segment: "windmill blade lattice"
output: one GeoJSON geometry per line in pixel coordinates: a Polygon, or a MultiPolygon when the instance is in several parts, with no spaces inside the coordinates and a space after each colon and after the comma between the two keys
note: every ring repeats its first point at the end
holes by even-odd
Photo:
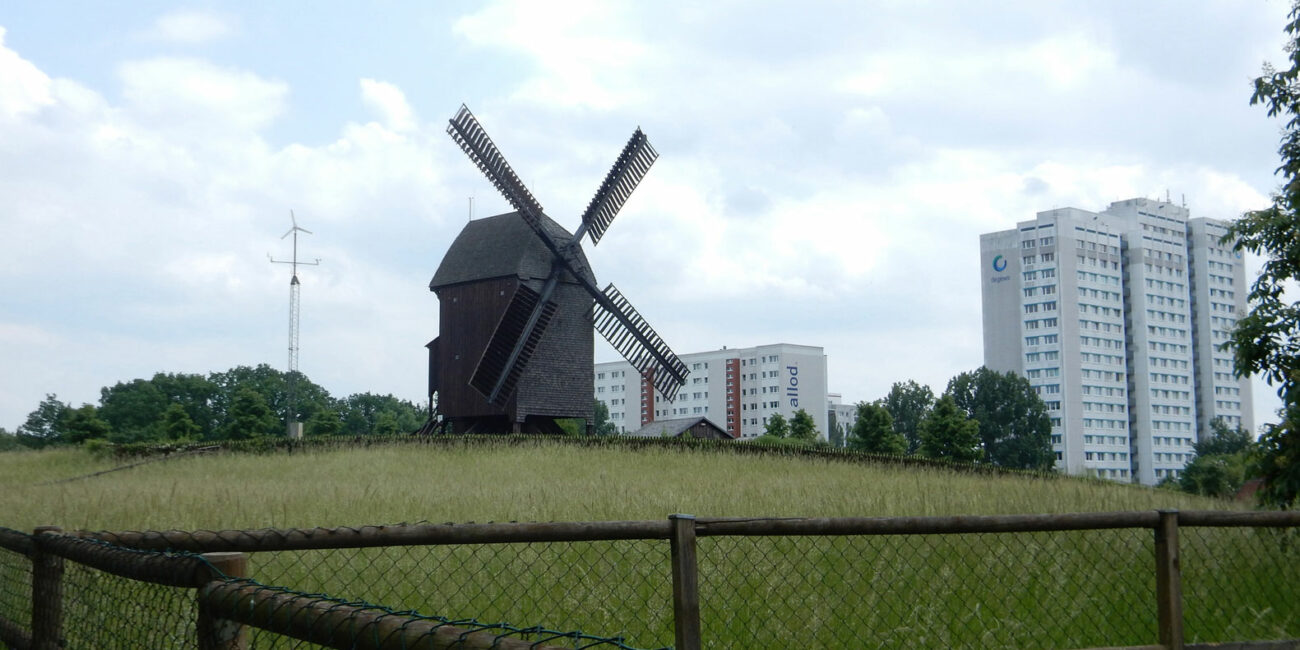
{"type": "Polygon", "coordinates": [[[490,340],[470,381],[471,385],[492,403],[498,403],[513,393],[518,380],[557,309],[556,304],[549,300],[539,303],[541,295],[524,285],[519,285],[490,340]],[[510,363],[510,357],[518,341],[526,335],[526,339],[514,363],[510,363]],[[535,311],[538,311],[537,321],[529,332],[528,324],[535,311]],[[505,382],[499,382],[504,375],[505,382]]]}
{"type": "Polygon", "coordinates": [[[620,292],[610,283],[598,297],[593,315],[596,329],[645,377],[651,369],[654,386],[662,396],[670,402],[674,400],[688,373],[686,366],[620,292]]]}
{"type": "Polygon", "coordinates": [[[477,120],[467,107],[463,105],[449,123],[447,132],[488,178],[498,190],[553,250],[557,245],[542,231],[539,217],[543,212],[542,207],[521,181],[477,120]]]}
{"type": "Polygon", "coordinates": [[[597,244],[619,211],[658,157],[657,153],[649,143],[644,133],[638,127],[632,136],[583,214],[582,221],[593,244],[597,244]]]}

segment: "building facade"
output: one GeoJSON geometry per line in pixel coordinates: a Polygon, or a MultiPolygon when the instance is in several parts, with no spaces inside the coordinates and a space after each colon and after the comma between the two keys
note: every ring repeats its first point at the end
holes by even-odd
{"type": "Polygon", "coordinates": [[[595,397],[609,409],[611,421],[623,432],[636,431],[653,421],[705,416],[725,429],[733,439],[752,439],[762,435],[768,418],[779,413],[788,420],[801,408],[812,416],[821,435],[826,438],[828,418],[826,355],[821,347],[787,344],[775,344],[741,349],[724,349],[680,355],[690,372],[675,401],[667,402],[626,360],[595,364],[595,397]]]}
{"type": "Polygon", "coordinates": [[[1233,376],[1231,351],[1218,350],[1245,309],[1245,272],[1242,259],[1217,241],[1227,229],[1221,221],[1190,217],[1188,209],[1163,201],[1134,199],[1113,203],[1099,214],[1070,207],[1045,211],[1014,229],[981,235],[984,358],[987,368],[1023,374],[1048,406],[1057,465],[1064,472],[1149,484],[1178,475],[1193,456],[1192,444],[1207,434],[1215,417],[1252,431],[1250,381],[1233,376]]]}

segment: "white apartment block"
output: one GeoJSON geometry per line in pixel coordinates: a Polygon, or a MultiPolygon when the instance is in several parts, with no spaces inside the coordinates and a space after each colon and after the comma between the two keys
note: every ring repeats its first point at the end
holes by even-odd
{"type": "Polygon", "coordinates": [[[623,432],[635,431],[651,421],[704,415],[735,438],[749,439],[761,436],[769,417],[780,412],[788,421],[801,408],[812,416],[821,435],[826,438],[828,416],[826,355],[821,347],[787,344],[775,344],[741,349],[727,349],[679,355],[691,373],[674,401],[668,403],[626,360],[595,364],[595,397],[609,409],[611,421],[623,432]]]}
{"type": "MultiPolygon", "coordinates": [[[[827,395],[828,406],[828,413],[834,413],[836,423],[844,429],[844,442],[847,443],[847,440],[856,420],[856,404],[851,403],[847,404],[843,403],[842,395],[838,393],[831,393],[827,395]]],[[[830,435],[829,432],[824,432],[829,440],[830,435]]]]}
{"type": "Polygon", "coordinates": [[[1026,377],[1048,406],[1058,468],[1068,473],[1153,484],[1166,477],[1178,475],[1193,456],[1192,444],[1207,433],[1214,418],[1252,430],[1249,381],[1233,376],[1231,351],[1218,350],[1245,309],[1245,273],[1241,258],[1217,242],[1226,224],[1206,218],[1190,219],[1187,209],[1164,201],[1133,199],[1114,203],[1100,214],[1069,207],[1045,211],[1014,229],[981,235],[981,252],[985,365],[998,371],[1014,371],[1026,377]]]}

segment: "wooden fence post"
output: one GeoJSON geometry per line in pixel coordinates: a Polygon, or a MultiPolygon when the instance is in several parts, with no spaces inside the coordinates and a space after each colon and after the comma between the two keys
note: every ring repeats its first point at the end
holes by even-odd
{"type": "Polygon", "coordinates": [[[676,650],[699,650],[701,646],[701,631],[699,605],[695,516],[687,514],[672,514],[669,518],[673,525],[671,541],[671,555],[674,605],[675,645],[676,650]]]}
{"type": "Polygon", "coordinates": [[[1160,510],[1159,521],[1155,530],[1155,546],[1159,637],[1159,643],[1170,650],[1182,650],[1184,646],[1181,577],[1177,510],[1160,510]]]}
{"type": "Polygon", "coordinates": [[[62,557],[46,551],[42,541],[42,533],[61,533],[61,528],[54,526],[41,526],[34,529],[34,552],[32,556],[32,613],[31,617],[32,633],[32,649],[37,650],[55,650],[63,646],[63,584],[64,562],[62,557]]]}
{"type": "MultiPolygon", "coordinates": [[[[197,622],[198,646],[200,650],[244,650],[247,646],[247,638],[242,624],[217,617],[201,599],[198,605],[198,618],[197,622]]],[[[201,555],[214,568],[226,577],[230,578],[247,577],[247,554],[238,552],[214,552],[201,555]]],[[[214,571],[209,579],[216,581],[223,578],[214,571]]]]}

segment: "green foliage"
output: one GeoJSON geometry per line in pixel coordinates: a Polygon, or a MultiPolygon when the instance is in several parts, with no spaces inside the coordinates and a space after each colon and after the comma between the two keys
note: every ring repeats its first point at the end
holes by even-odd
{"type": "Polygon", "coordinates": [[[983,452],[979,435],[979,424],[969,418],[959,409],[951,395],[944,394],[918,428],[921,441],[920,453],[928,458],[945,459],[957,462],[974,462],[982,459],[983,452]]]}
{"type": "Polygon", "coordinates": [[[800,407],[794,414],[789,423],[789,437],[796,440],[811,442],[818,440],[819,433],[816,428],[815,421],[809,413],[804,409],[800,407]]]}
{"type": "Polygon", "coordinates": [[[831,410],[828,414],[828,437],[830,445],[835,448],[841,448],[845,446],[845,429],[838,421],[835,411],[831,410]]]}
{"type": "Polygon", "coordinates": [[[950,380],[945,394],[951,396],[959,409],[978,423],[980,438],[986,460],[998,466],[1018,469],[1041,470],[1051,469],[1055,461],[1050,439],[1051,425],[1046,406],[1026,378],[1012,372],[1003,373],[981,367],[973,372],[963,372],[950,380]]]}
{"type": "Polygon", "coordinates": [[[112,387],[101,389],[99,416],[109,424],[113,432],[112,439],[116,442],[152,441],[161,437],[161,422],[169,404],[167,396],[150,380],[135,379],[129,382],[119,382],[112,387]]]}
{"type": "Polygon", "coordinates": [[[1284,116],[1286,120],[1279,150],[1280,164],[1276,171],[1282,181],[1268,208],[1247,213],[1233,224],[1222,240],[1233,245],[1236,251],[1249,251],[1264,258],[1260,276],[1251,284],[1249,312],[1239,319],[1229,342],[1235,349],[1235,369],[1240,376],[1259,374],[1276,387],[1283,402],[1280,423],[1267,425],[1260,442],[1260,469],[1264,481],[1258,496],[1265,505],[1284,508],[1300,505],[1300,305],[1290,300],[1286,289],[1300,280],[1300,239],[1295,235],[1300,224],[1300,4],[1293,5],[1284,29],[1288,36],[1289,69],[1278,71],[1266,63],[1262,76],[1255,79],[1251,105],[1264,104],[1270,117],[1284,116]]]}
{"type": "Polygon", "coordinates": [[[788,437],[790,432],[788,423],[782,414],[775,413],[766,420],[764,436],[769,436],[778,439],[782,439],[788,437]]]}
{"type": "Polygon", "coordinates": [[[225,426],[224,437],[231,440],[243,440],[275,434],[280,428],[280,424],[262,395],[249,387],[240,387],[236,392],[230,404],[225,426]]]}
{"type": "Polygon", "coordinates": [[[907,442],[905,437],[894,429],[893,418],[888,410],[880,402],[874,403],[859,402],[856,408],[856,417],[848,441],[849,448],[859,451],[880,454],[901,455],[907,450],[907,442]]]}
{"type": "Polygon", "coordinates": [[[618,426],[609,419],[609,409],[601,400],[595,400],[594,409],[594,417],[593,430],[596,436],[606,436],[617,435],[618,431],[618,426]]]}
{"type": "Polygon", "coordinates": [[[68,406],[58,400],[56,394],[47,394],[45,399],[28,416],[24,424],[19,427],[16,432],[17,442],[26,448],[41,448],[60,443],[63,437],[63,422],[68,406]]]}
{"type": "Polygon", "coordinates": [[[22,448],[16,436],[10,433],[2,427],[0,427],[0,452],[12,451],[17,450],[22,448]]]}
{"type": "Polygon", "coordinates": [[[171,403],[164,413],[161,429],[164,437],[171,441],[191,441],[196,440],[200,437],[201,429],[192,419],[184,407],[178,403],[171,403]]]}
{"type": "Polygon", "coordinates": [[[343,434],[357,436],[377,434],[382,426],[390,432],[410,433],[416,430],[423,424],[425,417],[423,409],[411,402],[399,399],[391,395],[376,395],[369,393],[353,394],[340,402],[339,406],[343,416],[343,434]]]}
{"type": "Polygon", "coordinates": [[[927,416],[934,404],[935,398],[931,390],[928,386],[918,384],[912,380],[894,383],[882,403],[893,419],[894,430],[903,436],[907,442],[907,454],[918,453],[921,445],[920,424],[927,416]]]}
{"type": "Polygon", "coordinates": [[[1231,428],[1220,418],[1215,418],[1211,423],[1211,436],[1194,444],[1194,450],[1197,456],[1224,455],[1231,455],[1250,450],[1254,447],[1254,439],[1249,432],[1239,427],[1231,428]]]}
{"type": "Polygon", "coordinates": [[[111,426],[99,416],[97,409],[92,405],[86,404],[76,409],[69,409],[65,412],[63,420],[63,430],[62,442],[77,444],[90,440],[105,439],[111,434],[111,426]]]}
{"type": "Polygon", "coordinates": [[[331,408],[318,410],[305,424],[305,436],[329,436],[338,435],[343,429],[342,415],[336,410],[331,408]]]}

